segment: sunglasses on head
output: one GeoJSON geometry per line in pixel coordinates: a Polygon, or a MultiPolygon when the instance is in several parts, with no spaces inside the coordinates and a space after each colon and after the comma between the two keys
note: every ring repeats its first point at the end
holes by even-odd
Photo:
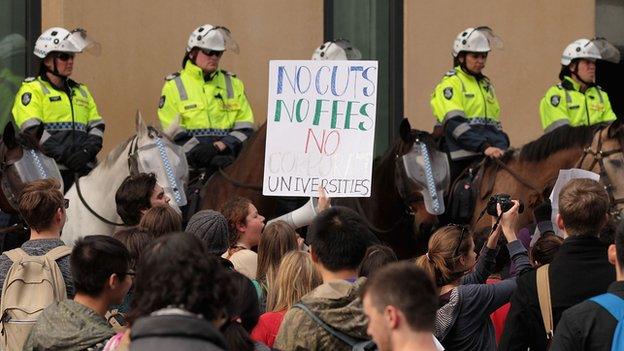
{"type": "Polygon", "coordinates": [[[69,199],[65,198],[64,201],[63,205],[65,209],[68,209],[69,205],[69,199]]]}
{"type": "Polygon", "coordinates": [[[202,52],[207,56],[212,56],[221,57],[223,53],[223,51],[209,50],[205,49],[201,49],[202,52]]]}
{"type": "Polygon", "coordinates": [[[56,58],[62,61],[67,61],[74,58],[75,54],[71,53],[69,53],[61,52],[56,55],[56,58]]]}

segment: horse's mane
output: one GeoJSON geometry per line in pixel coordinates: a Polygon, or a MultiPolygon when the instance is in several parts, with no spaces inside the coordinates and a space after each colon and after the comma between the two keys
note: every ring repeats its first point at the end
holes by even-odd
{"type": "Polygon", "coordinates": [[[519,159],[522,161],[537,162],[545,159],[552,154],[565,149],[577,147],[582,147],[590,143],[596,129],[596,126],[581,126],[577,127],[563,126],[554,130],[523,146],[520,150],[519,159]]]}
{"type": "Polygon", "coordinates": [[[119,145],[113,150],[108,154],[101,167],[106,168],[110,168],[114,164],[124,151],[130,142],[134,137],[135,136],[132,136],[119,145]]]}

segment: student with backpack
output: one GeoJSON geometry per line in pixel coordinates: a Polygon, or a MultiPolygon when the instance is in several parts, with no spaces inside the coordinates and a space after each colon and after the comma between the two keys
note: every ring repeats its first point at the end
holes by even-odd
{"type": "Polygon", "coordinates": [[[608,249],[608,261],[615,266],[617,280],[609,285],[607,293],[589,299],[570,308],[563,313],[555,332],[550,351],[556,351],[563,350],[567,351],[584,350],[599,351],[624,350],[624,324],[623,320],[624,314],[624,222],[621,222],[615,234],[615,244],[610,245],[608,249]]]}
{"type": "Polygon", "coordinates": [[[120,304],[132,285],[134,272],[129,269],[130,259],[129,252],[121,242],[109,236],[103,235],[90,235],[77,241],[71,255],[71,265],[76,291],[74,299],[70,300],[66,299],[52,304],[43,311],[32,328],[23,348],[24,351],[39,350],[61,350],[68,351],[91,350],[103,350],[107,342],[115,333],[105,318],[107,312],[114,304],[120,304]]]}
{"type": "Polygon", "coordinates": [[[0,298],[0,314],[1,320],[0,349],[9,350],[21,350],[28,334],[39,314],[49,305],[74,295],[74,288],[70,265],[71,248],[66,246],[60,238],[66,218],[67,201],[63,198],[60,183],[53,179],[44,179],[31,182],[24,187],[18,200],[19,212],[30,228],[30,239],[19,248],[5,252],[0,257],[0,284],[2,291],[0,298]]]}

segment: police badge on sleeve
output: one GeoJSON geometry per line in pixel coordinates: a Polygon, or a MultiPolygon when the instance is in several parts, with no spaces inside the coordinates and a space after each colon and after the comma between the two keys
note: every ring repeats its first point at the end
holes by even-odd
{"type": "Polygon", "coordinates": [[[449,100],[452,98],[453,94],[453,92],[452,87],[448,87],[443,90],[443,94],[446,99],[449,100]]]}
{"type": "Polygon", "coordinates": [[[557,107],[559,105],[560,101],[560,96],[558,95],[553,95],[550,100],[551,104],[555,107],[557,107]]]}
{"type": "Polygon", "coordinates": [[[31,99],[31,93],[29,92],[24,92],[21,97],[21,101],[24,106],[26,106],[30,103],[31,99]]]}

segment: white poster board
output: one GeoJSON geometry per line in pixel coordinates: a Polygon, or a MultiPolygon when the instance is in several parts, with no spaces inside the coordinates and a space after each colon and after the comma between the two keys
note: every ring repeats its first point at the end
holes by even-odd
{"type": "Polygon", "coordinates": [[[377,61],[300,61],[270,61],[266,148],[264,168],[263,195],[284,196],[318,196],[318,190],[322,185],[330,197],[369,197],[371,193],[373,149],[376,120],[377,73],[378,69],[377,61]]]}

